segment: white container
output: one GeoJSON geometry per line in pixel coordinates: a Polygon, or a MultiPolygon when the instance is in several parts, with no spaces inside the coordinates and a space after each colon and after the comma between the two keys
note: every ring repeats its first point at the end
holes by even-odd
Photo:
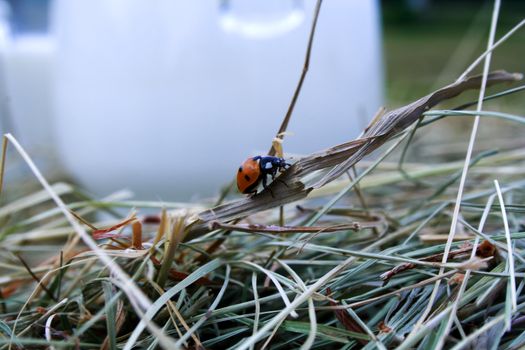
{"type": "Polygon", "coordinates": [[[53,40],[49,36],[39,35],[27,35],[7,42],[4,56],[6,85],[9,89],[7,110],[10,115],[12,131],[20,142],[39,157],[47,154],[50,158],[54,149],[52,129],[53,91],[54,68],[53,63],[55,52],[53,40]]]}
{"type": "MultiPolygon", "coordinates": [[[[45,174],[56,174],[57,167],[52,125],[53,85],[54,72],[53,63],[56,51],[54,45],[53,38],[42,33],[16,36],[12,36],[9,20],[10,13],[8,5],[4,1],[0,0],[0,132],[3,134],[7,132],[12,133],[17,139],[31,154],[33,159],[45,174]]],[[[26,166],[20,162],[12,161],[7,164],[18,164],[17,168],[6,173],[6,177],[20,180],[25,179],[25,175],[34,177],[26,166]]]]}
{"type": "MultiPolygon", "coordinates": [[[[54,88],[55,123],[53,129],[60,157],[65,167],[85,187],[100,196],[125,187],[134,190],[140,199],[178,200],[211,195],[233,179],[238,166],[247,156],[267,151],[287,109],[301,72],[315,4],[315,0],[205,0],[201,1],[147,0],[55,0],[52,16],[53,29],[51,33],[56,42],[54,88]]],[[[357,135],[382,103],[382,74],[378,1],[331,0],[323,2],[314,43],[310,68],[288,129],[294,135],[285,137],[284,152],[305,154],[351,139],[357,135]]]]}

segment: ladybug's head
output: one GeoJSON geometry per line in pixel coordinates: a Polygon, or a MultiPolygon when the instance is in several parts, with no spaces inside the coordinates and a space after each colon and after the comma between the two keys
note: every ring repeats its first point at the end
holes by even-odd
{"type": "Polygon", "coordinates": [[[287,164],[284,158],[277,157],[274,157],[273,161],[272,159],[272,165],[279,168],[283,167],[287,164]]]}

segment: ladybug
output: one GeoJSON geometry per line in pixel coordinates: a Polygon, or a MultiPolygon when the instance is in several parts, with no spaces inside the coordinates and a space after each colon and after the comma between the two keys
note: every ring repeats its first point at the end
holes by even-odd
{"type": "Polygon", "coordinates": [[[256,156],[247,159],[239,168],[237,174],[237,187],[241,193],[246,194],[257,193],[257,187],[261,181],[264,188],[267,188],[267,176],[270,174],[273,180],[278,171],[282,171],[291,165],[287,163],[283,158],[271,156],[256,156]]]}

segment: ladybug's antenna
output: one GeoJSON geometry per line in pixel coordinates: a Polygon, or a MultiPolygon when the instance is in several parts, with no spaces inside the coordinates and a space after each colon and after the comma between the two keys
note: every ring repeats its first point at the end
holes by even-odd
{"type": "MultiPolygon", "coordinates": [[[[284,137],[284,133],[286,130],[300,92],[305,78],[309,68],[310,59],[314,35],[315,33],[317,22],[322,2],[322,0],[318,0],[316,6],[315,10],[312,24],[309,36],[309,39],[307,48],[302,72],[298,83],[291,101],[286,114],[278,131],[275,138],[281,140],[281,142],[284,137]]],[[[275,141],[274,141],[268,153],[271,156],[275,156],[277,151],[278,151],[275,147],[275,141]]],[[[282,154],[278,156],[282,157],[282,154]]],[[[282,147],[281,150],[282,153],[282,147]]]]}

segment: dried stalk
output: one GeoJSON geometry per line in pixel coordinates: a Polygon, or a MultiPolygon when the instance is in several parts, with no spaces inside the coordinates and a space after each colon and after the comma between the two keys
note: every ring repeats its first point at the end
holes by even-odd
{"type": "Polygon", "coordinates": [[[214,221],[210,225],[212,229],[218,229],[218,228],[237,231],[241,232],[258,233],[285,234],[298,233],[323,233],[343,231],[358,231],[364,229],[375,228],[383,224],[380,222],[355,222],[347,224],[342,224],[327,226],[280,226],[272,225],[250,224],[226,224],[214,221]]]}

